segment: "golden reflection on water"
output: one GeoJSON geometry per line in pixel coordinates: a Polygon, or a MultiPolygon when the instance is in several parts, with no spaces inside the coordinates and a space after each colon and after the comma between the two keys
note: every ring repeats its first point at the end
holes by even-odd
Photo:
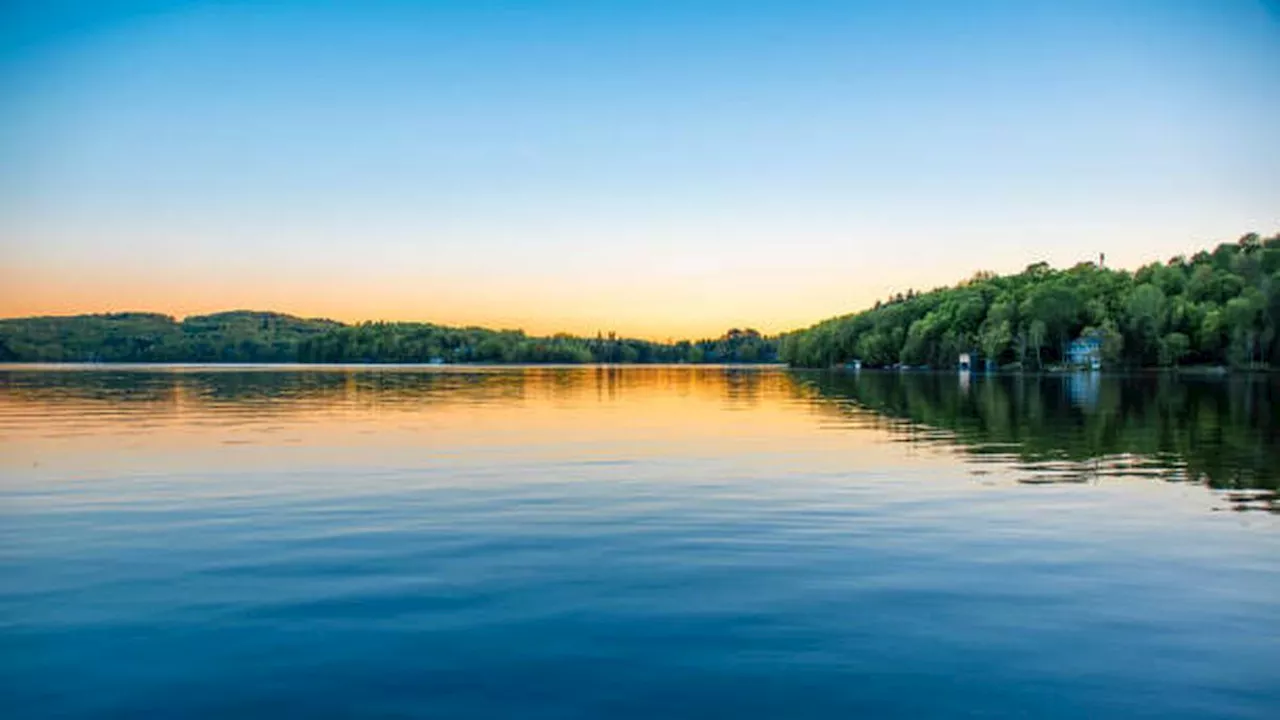
{"type": "Polygon", "coordinates": [[[1171,385],[1113,378],[1107,380],[990,378],[959,383],[954,376],[876,374],[849,376],[790,372],[776,367],[661,366],[486,367],[128,367],[37,369],[0,367],[0,466],[9,481],[70,478],[110,470],[149,472],[296,467],[413,467],[445,460],[495,466],[513,457],[545,461],[659,463],[668,459],[711,458],[730,466],[773,467],[779,477],[865,472],[897,473],[923,468],[978,483],[1096,483],[1104,478],[1188,481],[1233,491],[1237,509],[1276,509],[1277,458],[1269,386],[1171,385]]]}
{"type": "Polygon", "coordinates": [[[376,452],[400,456],[471,450],[495,452],[514,445],[589,458],[634,458],[671,453],[679,454],[794,451],[798,444],[815,449],[837,442],[844,451],[855,445],[874,446],[858,436],[813,433],[819,424],[810,392],[789,373],[769,368],[603,367],[582,368],[306,369],[296,371],[217,369],[7,372],[0,388],[0,442],[5,446],[1,467],[77,467],[154,462],[158,457],[225,465],[250,455],[256,464],[273,452],[279,462],[296,462],[300,450],[317,451],[331,461],[376,452]]]}
{"type": "MultiPolygon", "coordinates": [[[[542,698],[550,676],[592,677],[590,667],[640,669],[638,695],[660,674],[717,685],[749,665],[742,683],[799,669],[796,693],[811,693],[815,675],[843,688],[851,669],[879,679],[885,657],[906,675],[951,678],[959,666],[1059,667],[1069,677],[1103,666],[1109,678],[1173,648],[1174,663],[1153,673],[1164,686],[1122,676],[1108,692],[1139,702],[1196,682],[1222,695],[1268,687],[1265,670],[1239,680],[1239,658],[1270,660],[1265,629],[1276,585],[1277,515],[1221,513],[1222,494],[1138,472],[1029,486],[1050,464],[1071,465],[1183,432],[1180,417],[1213,418],[1220,391],[1152,396],[1117,387],[1132,422],[1121,419],[1103,393],[1089,410],[1058,383],[1015,379],[961,386],[954,376],[794,373],[775,368],[627,367],[460,369],[177,369],[15,370],[0,367],[0,557],[11,581],[0,584],[0,621],[16,643],[6,670],[32,688],[27,707],[103,715],[191,701],[191,714],[242,715],[249,704],[212,702],[238,693],[277,707],[308,697],[320,711],[343,705],[315,698],[316,679],[366,692],[375,707],[391,688],[409,714],[469,687],[486,696],[526,683],[520,698],[542,698]]],[[[1223,436],[1250,438],[1264,426],[1242,410],[1234,424],[1218,420],[1223,436]]],[[[581,712],[606,715],[632,701],[618,695],[581,712]]],[[[1061,685],[1035,668],[1026,682],[1061,685]]]]}

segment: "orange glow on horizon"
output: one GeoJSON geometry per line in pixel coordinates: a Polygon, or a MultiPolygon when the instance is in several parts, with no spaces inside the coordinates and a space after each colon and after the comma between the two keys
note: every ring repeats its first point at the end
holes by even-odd
{"type": "Polygon", "coordinates": [[[56,273],[0,268],[0,317],[19,317],[139,311],[182,317],[239,309],[280,312],[303,317],[327,318],[349,323],[365,321],[402,321],[521,330],[534,336],[565,332],[586,337],[601,332],[659,341],[718,337],[731,328],[753,328],[768,335],[808,326],[824,318],[866,307],[878,293],[866,292],[853,296],[842,288],[816,285],[783,294],[755,293],[736,297],[720,289],[636,280],[615,282],[613,287],[587,280],[573,287],[536,280],[522,282],[419,281],[391,274],[383,278],[335,277],[263,277],[257,273],[229,278],[158,276],[154,273],[112,273],[62,268],[56,273]]]}
{"type": "MultiPolygon", "coordinates": [[[[232,310],[275,311],[308,318],[328,318],[342,322],[399,321],[522,330],[531,335],[616,333],[620,336],[660,341],[719,337],[731,328],[753,328],[767,335],[799,329],[829,318],[862,310],[895,293],[952,285],[979,270],[1016,274],[1031,261],[1045,260],[1059,268],[1090,259],[1069,248],[1023,248],[973,256],[962,242],[960,255],[932,252],[896,252],[905,239],[851,246],[840,254],[801,252],[759,255],[709,250],[696,257],[653,257],[633,248],[625,258],[599,261],[570,253],[552,266],[528,264],[519,258],[480,263],[352,254],[321,258],[290,255],[256,263],[241,257],[200,259],[180,252],[158,259],[134,257],[122,241],[105,244],[104,251],[126,254],[107,260],[49,252],[34,244],[8,254],[0,265],[0,318],[138,311],[182,317],[232,310]]],[[[1174,239],[1162,251],[1103,240],[1098,245],[1120,247],[1108,255],[1108,266],[1130,268],[1212,245],[1174,239]]]]}

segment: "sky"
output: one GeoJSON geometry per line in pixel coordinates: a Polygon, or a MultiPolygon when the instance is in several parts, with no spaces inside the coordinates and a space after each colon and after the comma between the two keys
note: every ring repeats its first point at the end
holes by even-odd
{"type": "Polygon", "coordinates": [[[180,316],[245,307],[346,320],[412,320],[593,334],[599,330],[655,339],[715,336],[733,326],[778,332],[860,309],[896,292],[953,284],[979,270],[1015,272],[1040,259],[1065,266],[1106,253],[1108,265],[1134,267],[1254,232],[1280,232],[1280,1],[1236,0],[715,1],[439,2],[0,0],[0,316],[146,310],[180,316]]]}

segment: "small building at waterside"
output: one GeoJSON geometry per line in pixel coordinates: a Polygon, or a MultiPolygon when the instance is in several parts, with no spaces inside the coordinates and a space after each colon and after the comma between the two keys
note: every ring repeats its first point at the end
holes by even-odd
{"type": "Polygon", "coordinates": [[[1084,336],[1072,341],[1067,350],[1067,360],[1070,365],[1096,370],[1101,368],[1102,360],[1102,344],[1101,339],[1095,336],[1084,336]]]}

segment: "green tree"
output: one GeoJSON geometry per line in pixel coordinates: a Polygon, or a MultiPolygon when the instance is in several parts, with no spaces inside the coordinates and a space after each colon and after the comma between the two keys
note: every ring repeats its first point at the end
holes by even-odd
{"type": "Polygon", "coordinates": [[[1176,366],[1181,359],[1185,357],[1190,350],[1191,344],[1189,339],[1185,334],[1177,332],[1168,333],[1161,341],[1160,354],[1160,363],[1165,366],[1172,365],[1176,366]]]}
{"type": "Polygon", "coordinates": [[[1135,288],[1129,298],[1127,306],[1130,333],[1136,342],[1135,351],[1139,353],[1138,360],[1144,363],[1159,356],[1159,342],[1164,333],[1166,321],[1166,299],[1164,293],[1153,284],[1143,284],[1135,288]]]}
{"type": "Polygon", "coordinates": [[[1037,368],[1043,367],[1042,350],[1048,336],[1047,324],[1042,320],[1036,319],[1031,322],[1026,333],[1028,345],[1035,351],[1037,368]]]}

